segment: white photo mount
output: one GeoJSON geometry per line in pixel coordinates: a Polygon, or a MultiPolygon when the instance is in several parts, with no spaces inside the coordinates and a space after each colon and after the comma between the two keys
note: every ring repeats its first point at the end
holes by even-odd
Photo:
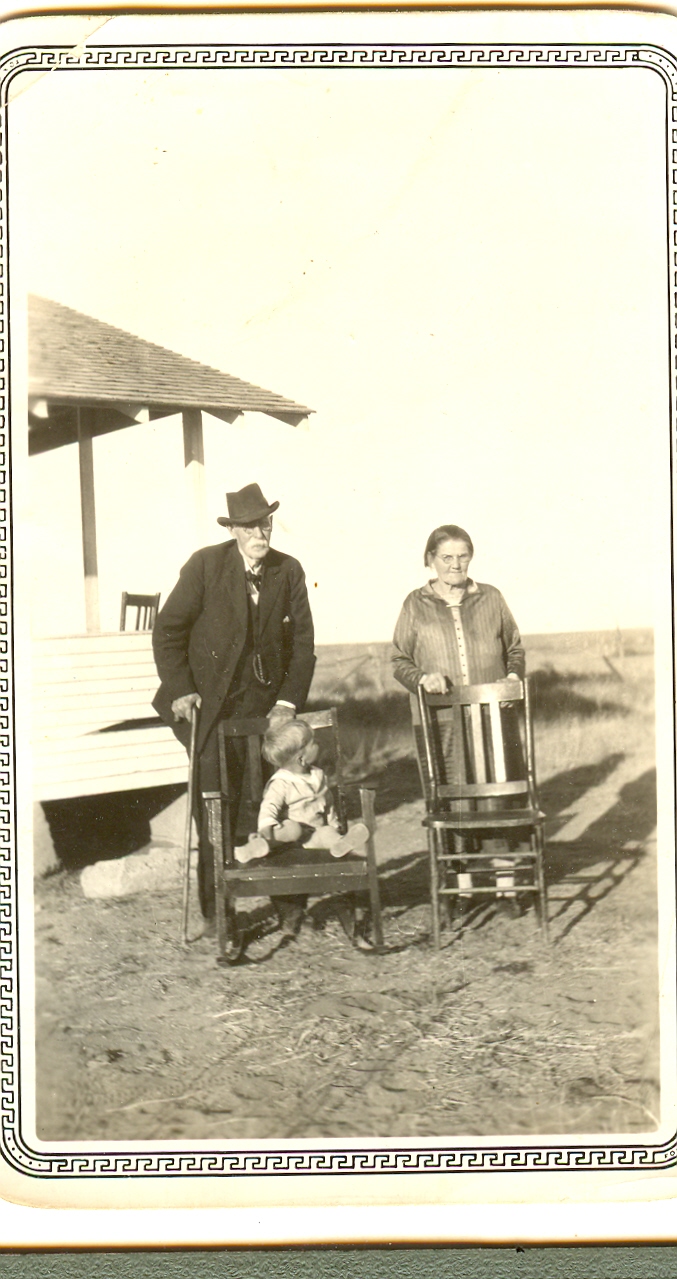
{"type": "MultiPolygon", "coordinates": [[[[147,1186],[148,1202],[197,1200],[205,1187],[205,1205],[259,1195],[250,1183],[263,1182],[268,1199],[285,1198],[310,1178],[321,1201],[323,1180],[345,1185],[348,1198],[356,1193],[354,1179],[380,1179],[374,1193],[389,1201],[389,1179],[413,1186],[412,1200],[420,1201],[427,1178],[442,1178],[450,1202],[463,1195],[502,1199],[509,1174],[511,1199],[521,1178],[538,1177],[538,1197],[555,1198],[563,1175],[573,1196],[592,1174],[601,1174],[607,1187],[635,1177],[673,1175],[677,1162],[677,1122],[656,1134],[605,1134],[532,1139],[486,1138],[369,1139],[247,1142],[149,1143],[37,1142],[25,1120],[30,1113],[32,1017],[20,1006],[30,982],[27,912],[30,904],[21,826],[16,823],[15,773],[26,768],[26,747],[21,728],[16,747],[15,716],[22,715],[26,688],[21,642],[26,632],[21,615],[16,629],[11,625],[12,584],[22,572],[16,560],[0,590],[1,661],[0,740],[3,789],[0,795],[0,916],[2,920],[2,1004],[3,1086],[0,1102],[1,1153],[10,1178],[8,1196],[21,1184],[21,1197],[36,1204],[94,1202],[104,1207],[134,1201],[135,1187],[147,1186]]],[[[666,191],[665,224],[668,293],[663,352],[667,411],[658,450],[671,457],[677,384],[677,33],[673,49],[635,40],[518,39],[505,33],[506,15],[501,15],[501,39],[456,39],[461,14],[437,15],[437,28],[448,18],[450,39],[351,39],[349,15],[345,40],[321,39],[307,14],[308,39],[234,40],[231,15],[228,40],[194,38],[189,15],[172,19],[171,39],[148,40],[146,34],[154,21],[161,36],[163,17],[121,17],[77,48],[41,37],[41,18],[11,23],[11,40],[0,58],[0,153],[3,158],[0,192],[0,354],[5,372],[0,387],[2,482],[25,465],[20,397],[24,392],[23,263],[19,263],[15,295],[12,231],[12,102],[29,76],[117,77],[141,70],[146,80],[189,73],[246,77],[273,71],[279,77],[304,75],[386,77],[395,72],[442,75],[462,71],[472,78],[499,71],[505,79],[516,73],[577,78],[589,72],[629,78],[651,76],[663,93],[666,191]],[[112,40],[116,22],[127,32],[142,22],[143,38],[112,40]],[[186,23],[186,41],[174,38],[178,21],[186,23]]],[[[659,837],[674,849],[674,652],[666,622],[671,605],[667,577],[657,612],[657,653],[663,701],[659,731],[659,837]]],[[[667,1079],[675,1037],[675,977],[669,966],[674,924],[674,864],[664,852],[659,877],[662,918],[659,952],[663,975],[662,1080],[669,1111],[677,1121],[677,1078],[667,1079]]],[[[8,492],[3,487],[0,514],[11,564],[12,512],[8,492]]],[[[25,589],[16,596],[19,613],[25,608],[25,589]]],[[[423,36],[426,17],[415,15],[423,36]]],[[[510,15],[513,29],[519,29],[519,15],[510,15]]],[[[242,30],[250,30],[256,19],[248,17],[242,30]]]]}

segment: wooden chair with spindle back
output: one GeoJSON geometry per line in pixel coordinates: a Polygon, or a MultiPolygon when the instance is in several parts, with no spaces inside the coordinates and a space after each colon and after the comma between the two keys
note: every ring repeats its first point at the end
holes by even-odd
{"type": "Polygon", "coordinates": [[[126,631],[127,609],[136,608],[135,624],[133,630],[138,631],[147,631],[153,629],[159,607],[160,593],[154,595],[136,594],[122,592],[121,600],[120,631],[126,631]]]}

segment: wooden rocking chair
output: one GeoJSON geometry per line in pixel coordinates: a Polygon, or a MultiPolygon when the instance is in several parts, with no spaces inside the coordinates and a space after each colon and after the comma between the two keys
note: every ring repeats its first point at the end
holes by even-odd
{"type": "MultiPolygon", "coordinates": [[[[232,965],[238,961],[244,949],[244,940],[238,927],[234,903],[241,897],[319,896],[367,892],[370,901],[372,930],[377,947],[383,946],[382,922],[374,842],[375,820],[374,809],[375,795],[373,790],[359,786],[362,818],[369,831],[365,858],[350,854],[337,860],[328,853],[315,852],[312,857],[300,847],[290,846],[261,860],[241,865],[235,861],[232,817],[226,763],[226,740],[236,738],[246,738],[250,797],[253,805],[260,805],[263,789],[261,742],[269,724],[266,719],[223,720],[218,727],[221,790],[203,793],[214,857],[218,962],[232,965]]],[[[345,826],[345,797],[347,786],[343,780],[336,708],[299,715],[317,733],[322,755],[322,762],[335,797],[339,818],[345,826]]]]}

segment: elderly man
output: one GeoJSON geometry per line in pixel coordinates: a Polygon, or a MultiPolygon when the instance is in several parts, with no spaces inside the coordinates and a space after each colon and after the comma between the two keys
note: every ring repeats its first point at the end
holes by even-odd
{"type": "MultiPolygon", "coordinates": [[[[220,719],[268,716],[272,722],[293,717],[305,705],[315,663],[313,626],[303,571],[297,559],[270,548],[272,516],[279,503],[268,504],[257,484],[250,484],[239,491],[227,494],[228,515],[217,520],[233,534],[233,540],[196,551],[181,570],[180,578],[157,617],[153,638],[154,655],[161,683],[153,705],[184,745],[189,746],[191,707],[200,707],[196,747],[196,817],[200,834],[198,878],[202,913],[211,922],[215,912],[213,862],[200,795],[219,788],[217,726],[220,719]]],[[[244,842],[257,823],[246,793],[246,753],[243,742],[230,744],[228,767],[230,792],[235,798],[235,842],[244,842]]],[[[280,900],[277,909],[290,932],[295,926],[302,911],[280,900]]]]}

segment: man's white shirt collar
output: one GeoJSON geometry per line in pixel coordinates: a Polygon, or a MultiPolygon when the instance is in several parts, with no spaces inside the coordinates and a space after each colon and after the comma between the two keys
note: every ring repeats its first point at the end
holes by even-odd
{"type": "Polygon", "coordinates": [[[253,572],[257,576],[261,576],[263,565],[262,561],[251,563],[245,555],[238,545],[238,551],[243,561],[246,570],[253,572]]]}

